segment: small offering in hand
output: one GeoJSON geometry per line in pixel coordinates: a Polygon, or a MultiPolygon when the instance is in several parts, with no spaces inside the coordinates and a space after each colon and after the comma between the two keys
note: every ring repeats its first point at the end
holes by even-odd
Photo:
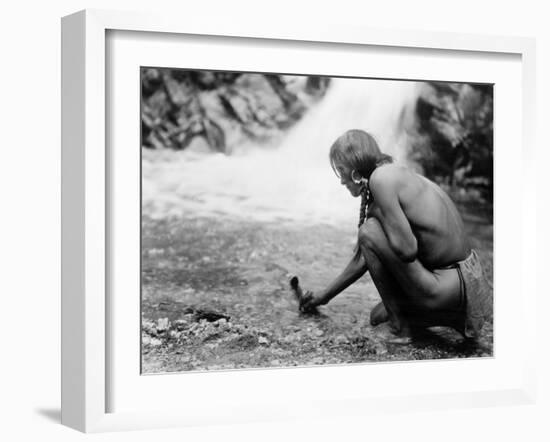
{"type": "Polygon", "coordinates": [[[297,276],[293,276],[290,280],[290,286],[298,302],[299,306],[299,311],[302,313],[317,313],[317,307],[309,308],[304,308],[305,303],[313,297],[313,293],[309,291],[303,292],[303,291],[299,284],[299,280],[297,276]]]}

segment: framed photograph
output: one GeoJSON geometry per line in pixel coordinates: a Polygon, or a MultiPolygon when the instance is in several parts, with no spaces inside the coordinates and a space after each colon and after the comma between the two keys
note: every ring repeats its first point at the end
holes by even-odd
{"type": "Polygon", "coordinates": [[[65,17],[62,22],[62,423],[85,432],[352,415],[409,409],[452,408],[533,402],[535,388],[533,334],[537,287],[525,270],[535,246],[533,113],[534,109],[534,43],[531,39],[379,30],[320,25],[281,29],[269,23],[214,23],[199,19],[183,25],[171,17],[92,10],[65,17]]]}

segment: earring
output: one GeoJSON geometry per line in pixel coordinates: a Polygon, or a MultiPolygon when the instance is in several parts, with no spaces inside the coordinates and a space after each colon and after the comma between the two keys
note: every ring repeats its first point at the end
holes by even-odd
{"type": "Polygon", "coordinates": [[[360,176],[358,177],[360,178],[356,178],[355,175],[357,173],[356,170],[353,170],[351,174],[351,178],[354,183],[358,185],[361,184],[362,184],[367,187],[368,181],[367,179],[360,176]]]}

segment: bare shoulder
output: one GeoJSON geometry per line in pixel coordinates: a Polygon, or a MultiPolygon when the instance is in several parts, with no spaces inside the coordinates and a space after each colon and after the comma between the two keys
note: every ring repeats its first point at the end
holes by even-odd
{"type": "Polygon", "coordinates": [[[392,189],[397,190],[406,185],[410,185],[410,181],[414,179],[414,174],[410,169],[398,164],[392,163],[376,168],[371,175],[369,182],[370,188],[375,190],[378,189],[392,189]]]}

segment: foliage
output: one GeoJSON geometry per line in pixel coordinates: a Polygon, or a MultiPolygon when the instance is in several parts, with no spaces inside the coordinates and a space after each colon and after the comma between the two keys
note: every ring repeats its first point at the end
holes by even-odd
{"type": "Polygon", "coordinates": [[[439,182],[447,184],[452,188],[475,189],[486,199],[492,201],[493,189],[493,85],[486,85],[432,82],[426,84],[416,104],[417,126],[417,133],[411,145],[411,158],[423,167],[425,175],[439,182]]]}

